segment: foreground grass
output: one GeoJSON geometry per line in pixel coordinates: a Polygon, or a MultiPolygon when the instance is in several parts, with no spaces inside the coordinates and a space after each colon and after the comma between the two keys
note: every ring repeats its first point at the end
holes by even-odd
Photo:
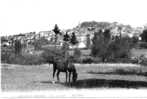
{"type": "Polygon", "coordinates": [[[65,81],[65,74],[63,73],[61,73],[60,77],[61,83],[57,83],[53,84],[51,83],[53,79],[52,76],[52,66],[49,66],[48,64],[46,65],[22,65],[2,65],[2,76],[1,74],[2,82],[1,80],[2,90],[4,91],[8,91],[13,90],[17,91],[38,90],[50,90],[59,89],[59,90],[75,88],[147,88],[147,82],[146,75],[144,75],[142,74],[147,72],[147,67],[132,66],[132,67],[128,65],[129,66],[122,66],[120,67],[116,65],[117,66],[109,66],[104,64],[84,66],[85,65],[76,65],[77,70],[78,74],[78,81],[74,85],[70,86],[64,83],[65,81]],[[130,73],[127,73],[131,71],[131,75],[130,73]],[[121,75],[120,73],[121,71],[121,75]]]}

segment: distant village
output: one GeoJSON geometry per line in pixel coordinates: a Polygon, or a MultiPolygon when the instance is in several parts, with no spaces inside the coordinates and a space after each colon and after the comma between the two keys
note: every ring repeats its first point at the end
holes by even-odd
{"type": "MultiPolygon", "coordinates": [[[[93,22],[84,22],[80,24],[76,27],[72,29],[62,30],[60,30],[60,34],[58,36],[57,34],[58,38],[56,42],[55,41],[56,36],[55,33],[53,30],[47,31],[41,31],[37,33],[35,32],[23,33],[17,34],[19,35],[3,36],[1,38],[1,46],[14,46],[14,42],[15,40],[19,40],[23,46],[24,44],[25,46],[25,51],[31,52],[27,50],[34,50],[34,49],[33,45],[32,45],[34,41],[39,39],[42,38],[46,39],[48,42],[49,43],[45,46],[53,46],[55,45],[60,47],[61,46],[62,46],[64,41],[63,38],[66,33],[67,33],[70,37],[72,33],[75,33],[76,37],[78,41],[78,43],[74,46],[70,44],[69,48],[71,49],[74,48],[86,48],[87,36],[89,35],[91,41],[94,35],[94,31],[95,32],[101,29],[102,31],[106,31],[104,30],[109,29],[111,33],[111,37],[117,36],[121,35],[122,37],[126,37],[126,36],[130,38],[135,37],[137,37],[139,41],[140,40],[141,40],[140,34],[141,34],[144,28],[141,27],[133,28],[131,26],[127,25],[123,25],[116,22],[112,23],[102,22],[97,23],[99,22],[91,21],[93,22]]],[[[93,41],[89,42],[92,43],[92,42],[93,41]]]]}

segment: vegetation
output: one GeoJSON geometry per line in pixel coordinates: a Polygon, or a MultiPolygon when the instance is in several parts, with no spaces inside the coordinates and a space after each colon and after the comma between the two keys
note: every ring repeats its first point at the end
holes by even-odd
{"type": "Polygon", "coordinates": [[[80,27],[82,28],[91,27],[95,27],[96,28],[97,27],[102,28],[106,28],[110,26],[110,23],[108,22],[101,22],[91,21],[89,22],[85,22],[81,23],[80,27]]]}
{"type": "Polygon", "coordinates": [[[48,40],[43,37],[40,38],[34,41],[34,46],[35,50],[40,50],[42,47],[42,45],[46,45],[50,42],[48,40]]]}
{"type": "Polygon", "coordinates": [[[21,42],[19,40],[15,40],[15,53],[16,55],[21,54],[22,48],[21,42]]]}
{"type": "Polygon", "coordinates": [[[140,36],[142,37],[142,41],[147,42],[147,29],[145,30],[144,30],[142,34],[140,36]]]}
{"type": "Polygon", "coordinates": [[[1,48],[1,62],[6,63],[10,63],[11,59],[9,58],[13,52],[14,56],[15,54],[14,55],[15,51],[11,48],[10,48],[6,47],[8,48],[2,47],[1,48]]]}
{"type": "Polygon", "coordinates": [[[78,48],[74,49],[74,57],[78,59],[81,57],[81,53],[80,49],[76,49],[78,48]]]}
{"type": "MultiPolygon", "coordinates": [[[[1,53],[2,58],[2,62],[9,63],[19,63],[15,61],[15,59],[20,61],[20,63],[32,64],[31,62],[27,62],[30,56],[31,58],[39,61],[37,62],[40,63],[46,62],[46,59],[51,59],[55,56],[57,58],[61,56],[66,57],[64,56],[69,57],[68,51],[69,51],[70,44],[72,45],[76,45],[78,42],[76,35],[74,31],[75,30],[81,33],[85,32],[86,34],[88,30],[88,35],[86,35],[86,50],[90,50],[92,54],[88,54],[84,55],[82,52],[83,49],[76,49],[75,48],[73,57],[78,59],[77,60],[86,63],[95,62],[93,63],[102,62],[129,62],[130,54],[130,49],[136,47],[136,42],[139,46],[139,48],[147,48],[146,38],[147,30],[144,30],[142,34],[141,34],[143,42],[138,42],[138,37],[134,36],[134,37],[130,39],[131,38],[121,36],[121,33],[122,27],[128,27],[127,31],[132,28],[129,26],[122,25],[118,25],[114,23],[104,22],[97,22],[93,21],[91,22],[84,22],[79,25],[79,27],[73,29],[71,36],[70,36],[67,31],[66,33],[63,37],[63,46],[58,47],[53,45],[54,44],[58,41],[58,37],[61,33],[61,32],[57,24],[55,24],[55,26],[53,30],[55,34],[55,39],[53,36],[52,41],[56,42],[53,42],[49,45],[50,42],[46,39],[44,37],[40,37],[36,39],[32,39],[35,41],[32,41],[30,45],[31,45],[30,50],[31,48],[33,49],[32,53],[34,51],[41,51],[44,53],[41,55],[37,56],[33,54],[27,53],[31,55],[29,55],[23,56],[25,55],[21,55],[21,53],[26,46],[23,46],[19,40],[14,41],[14,42],[11,47],[13,47],[7,49],[7,45],[4,51],[2,48],[2,55],[1,53]],[[120,36],[112,37],[110,28],[111,29],[112,29],[116,26],[120,28],[116,31],[120,33],[120,36]],[[94,36],[91,44],[91,36],[90,31],[91,33],[93,32],[97,30],[97,29],[101,29],[101,30],[94,33],[94,36]],[[48,47],[48,51],[43,49],[43,48],[48,47]],[[18,59],[27,60],[24,62],[18,59]],[[34,49],[32,48],[33,44],[34,49]],[[80,60],[79,58],[83,57],[80,60]],[[61,48],[60,50],[57,48],[61,48]]],[[[8,38],[2,37],[1,40],[3,42],[9,41],[11,39],[15,40],[13,38],[13,37],[8,38]]],[[[72,48],[77,47],[75,46],[72,48]]],[[[29,36],[32,37],[34,36],[29,36]]]]}
{"type": "Polygon", "coordinates": [[[62,49],[64,57],[67,57],[65,58],[69,57],[69,52],[68,54],[69,47],[69,43],[68,42],[64,42],[61,49],[62,49]]]}
{"type": "Polygon", "coordinates": [[[68,41],[70,41],[70,37],[66,31],[66,35],[65,33],[63,40],[67,42],[68,41]]]}
{"type": "Polygon", "coordinates": [[[57,24],[55,24],[55,26],[53,30],[56,35],[60,34],[60,30],[57,24]]]}
{"type": "Polygon", "coordinates": [[[58,39],[58,35],[61,34],[60,30],[57,24],[55,24],[55,26],[53,30],[55,34],[55,41],[56,43],[58,39]]]}
{"type": "Polygon", "coordinates": [[[95,32],[94,37],[92,41],[93,42],[92,51],[92,56],[97,57],[101,57],[103,62],[108,58],[109,52],[108,50],[110,42],[109,44],[109,42],[110,38],[107,38],[106,33],[104,36],[104,32],[103,34],[102,30],[98,31],[100,32],[95,32]]]}
{"type": "Polygon", "coordinates": [[[42,64],[43,62],[43,58],[36,55],[29,54],[25,55],[15,55],[15,54],[10,48],[9,52],[7,49],[7,51],[3,51],[1,56],[3,57],[1,59],[2,63],[16,64],[29,65],[42,64]]]}
{"type": "Polygon", "coordinates": [[[70,42],[72,45],[76,45],[78,43],[75,33],[73,32],[71,37],[70,42]]]}
{"type": "Polygon", "coordinates": [[[99,32],[95,32],[94,37],[92,41],[93,41],[92,54],[95,57],[101,57],[102,61],[105,62],[109,60],[110,59],[125,58],[129,58],[130,52],[131,47],[130,46],[131,42],[130,42],[129,38],[125,37],[127,38],[122,38],[116,37],[112,40],[110,35],[110,31],[108,30],[107,29],[104,33],[100,30],[99,32]]]}
{"type": "Polygon", "coordinates": [[[43,59],[44,63],[48,63],[53,61],[54,60],[63,59],[65,56],[65,54],[63,50],[57,49],[52,50],[46,49],[45,49],[41,56],[42,58],[43,56],[43,59]]]}
{"type": "Polygon", "coordinates": [[[85,36],[87,37],[86,42],[86,47],[89,49],[91,46],[91,42],[90,35],[88,34],[85,36]]]}

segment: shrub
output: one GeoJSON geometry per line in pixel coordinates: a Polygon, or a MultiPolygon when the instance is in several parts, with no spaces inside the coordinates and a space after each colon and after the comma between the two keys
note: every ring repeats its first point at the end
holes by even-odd
{"type": "Polygon", "coordinates": [[[73,59],[72,59],[74,63],[82,63],[82,59],[81,58],[77,58],[73,57],[73,59]]]}
{"type": "Polygon", "coordinates": [[[132,75],[142,73],[138,70],[132,69],[124,70],[126,69],[116,69],[114,72],[118,74],[123,75],[131,74],[132,75]]]}
{"type": "Polygon", "coordinates": [[[115,58],[113,59],[109,59],[108,62],[119,63],[132,63],[133,61],[128,58],[115,58]]]}
{"type": "Polygon", "coordinates": [[[145,42],[141,42],[140,44],[139,42],[139,47],[142,48],[147,48],[147,43],[145,42]]]}
{"type": "Polygon", "coordinates": [[[5,51],[3,48],[2,52],[2,56],[1,54],[2,59],[2,63],[18,64],[28,65],[39,64],[40,64],[44,62],[44,61],[42,57],[38,55],[27,54],[23,55],[17,54],[16,56],[15,52],[10,49],[11,50],[6,49],[5,51]]]}
{"type": "Polygon", "coordinates": [[[15,51],[11,48],[6,47],[2,47],[1,50],[1,62],[4,63],[9,63],[11,61],[10,56],[11,58],[11,54],[15,55],[14,52],[15,51]]]}
{"type": "Polygon", "coordinates": [[[94,63],[98,63],[102,62],[101,58],[98,57],[94,57],[93,60],[94,63]]]}
{"type": "Polygon", "coordinates": [[[64,51],[57,49],[52,50],[46,49],[45,49],[41,56],[42,56],[43,59],[45,63],[48,62],[52,62],[53,60],[60,59],[64,58],[64,51]]]}
{"type": "Polygon", "coordinates": [[[76,58],[80,58],[81,54],[81,53],[80,49],[76,49],[78,48],[74,49],[74,57],[76,58]]]}
{"type": "Polygon", "coordinates": [[[90,63],[94,62],[92,58],[89,57],[84,59],[83,58],[82,63],[90,63]]]}
{"type": "Polygon", "coordinates": [[[143,33],[140,35],[142,39],[142,41],[147,42],[147,29],[143,30],[143,33]]]}
{"type": "Polygon", "coordinates": [[[21,54],[22,49],[22,45],[20,41],[21,40],[15,40],[14,46],[15,44],[14,49],[15,47],[15,54],[21,54]]]}
{"type": "Polygon", "coordinates": [[[109,56],[112,58],[129,58],[130,54],[130,50],[131,48],[130,43],[131,43],[129,39],[126,37],[127,38],[122,38],[117,40],[117,39],[112,42],[111,43],[108,48],[109,56]]]}
{"type": "Polygon", "coordinates": [[[31,65],[41,64],[45,62],[44,61],[42,57],[35,55],[27,55],[23,56],[20,56],[21,60],[19,61],[22,61],[22,64],[31,65]]]}
{"type": "Polygon", "coordinates": [[[140,64],[144,66],[147,66],[147,58],[143,55],[141,55],[140,58],[140,64]]]}
{"type": "Polygon", "coordinates": [[[86,48],[88,48],[88,50],[91,46],[91,42],[90,35],[88,33],[86,36],[86,48]]]}
{"type": "Polygon", "coordinates": [[[33,41],[35,42],[33,43],[35,50],[41,50],[41,49],[43,45],[46,45],[50,42],[48,40],[43,37],[40,38],[33,41]]]}
{"type": "Polygon", "coordinates": [[[13,57],[13,55],[10,57],[11,61],[9,61],[9,63],[16,64],[28,65],[32,65],[41,64],[44,62],[42,57],[36,56],[37,55],[32,55],[28,54],[30,55],[25,55],[21,56],[23,55],[16,56],[14,55],[13,57]]]}

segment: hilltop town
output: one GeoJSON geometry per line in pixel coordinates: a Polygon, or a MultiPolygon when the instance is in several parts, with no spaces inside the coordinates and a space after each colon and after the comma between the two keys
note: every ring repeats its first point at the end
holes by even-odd
{"type": "MultiPolygon", "coordinates": [[[[55,26],[52,30],[46,31],[41,31],[37,33],[35,32],[23,33],[17,34],[19,35],[3,36],[1,38],[2,62],[6,62],[10,61],[15,63],[15,61],[12,61],[11,58],[17,60],[19,64],[21,60],[29,59],[28,56],[33,60],[29,60],[31,64],[35,59],[39,61],[34,61],[37,62],[43,62],[42,60],[42,56],[40,57],[45,50],[46,49],[51,50],[52,48],[55,52],[55,49],[63,49],[63,50],[67,49],[71,57],[75,54],[79,56],[80,60],[84,61],[83,58],[89,61],[90,60],[94,61],[91,57],[91,56],[94,52],[92,51],[96,49],[96,53],[99,51],[98,57],[101,58],[106,56],[108,57],[106,58],[114,57],[114,60],[121,58],[133,58],[138,59],[138,57],[142,56],[143,54],[146,58],[147,54],[143,51],[138,48],[147,48],[147,45],[145,41],[146,40],[146,36],[142,36],[143,32],[145,32],[146,34],[145,28],[141,27],[135,27],[137,28],[132,27],[129,25],[125,25],[115,22],[111,23],[107,22],[102,22],[91,21],[87,22],[83,22],[79,24],[75,27],[71,29],[64,30],[60,29],[56,23],[55,26]],[[115,50],[117,50],[119,54],[118,55],[116,59],[113,55],[115,50]],[[107,38],[109,42],[108,44],[105,40],[105,33],[107,38]],[[118,41],[123,43],[117,44],[117,38],[120,40],[118,41]],[[107,50],[109,47],[113,46],[111,50],[107,50]],[[101,52],[105,56],[99,56],[101,52]],[[107,55],[107,53],[112,54],[107,56],[107,55]],[[94,43],[96,39],[96,44],[94,44],[94,43]],[[118,49],[112,49],[116,47],[118,49]],[[103,46],[105,45],[108,46],[108,47],[103,46]],[[31,58],[31,57],[35,57],[36,58],[31,58]],[[97,41],[98,39],[101,41],[97,41]],[[105,50],[106,48],[106,52],[104,52],[105,50]],[[24,59],[22,58],[27,57],[24,59]]],[[[75,60],[79,61],[78,57],[77,59],[75,60]]],[[[95,57],[93,54],[92,58],[95,57]]]]}
{"type": "MultiPolygon", "coordinates": [[[[72,33],[76,33],[75,34],[79,43],[75,46],[78,48],[86,48],[86,43],[87,35],[91,36],[90,37],[90,39],[92,39],[94,35],[94,31],[95,32],[101,29],[104,31],[106,29],[110,29],[112,37],[113,36],[118,36],[121,32],[122,37],[128,37],[132,38],[133,37],[137,37],[140,41],[141,39],[140,34],[142,33],[143,29],[144,28],[140,27],[134,28],[129,25],[124,25],[116,22],[112,23],[106,22],[97,22],[93,21],[89,22],[84,22],[80,24],[72,29],[70,29],[64,30],[60,29],[60,34],[58,35],[58,39],[55,45],[62,46],[64,39],[63,41],[64,35],[67,33],[70,37],[72,33]]],[[[21,44],[25,45],[27,47],[25,48],[33,47],[33,43],[37,40],[41,39],[41,38],[45,39],[47,44],[45,45],[50,45],[55,44],[55,32],[52,30],[48,30],[50,31],[41,31],[37,33],[35,32],[23,33],[17,34],[19,35],[3,36],[1,38],[1,46],[13,46],[15,40],[20,40],[21,44]]],[[[70,48],[74,47],[71,44],[70,48]]]]}

